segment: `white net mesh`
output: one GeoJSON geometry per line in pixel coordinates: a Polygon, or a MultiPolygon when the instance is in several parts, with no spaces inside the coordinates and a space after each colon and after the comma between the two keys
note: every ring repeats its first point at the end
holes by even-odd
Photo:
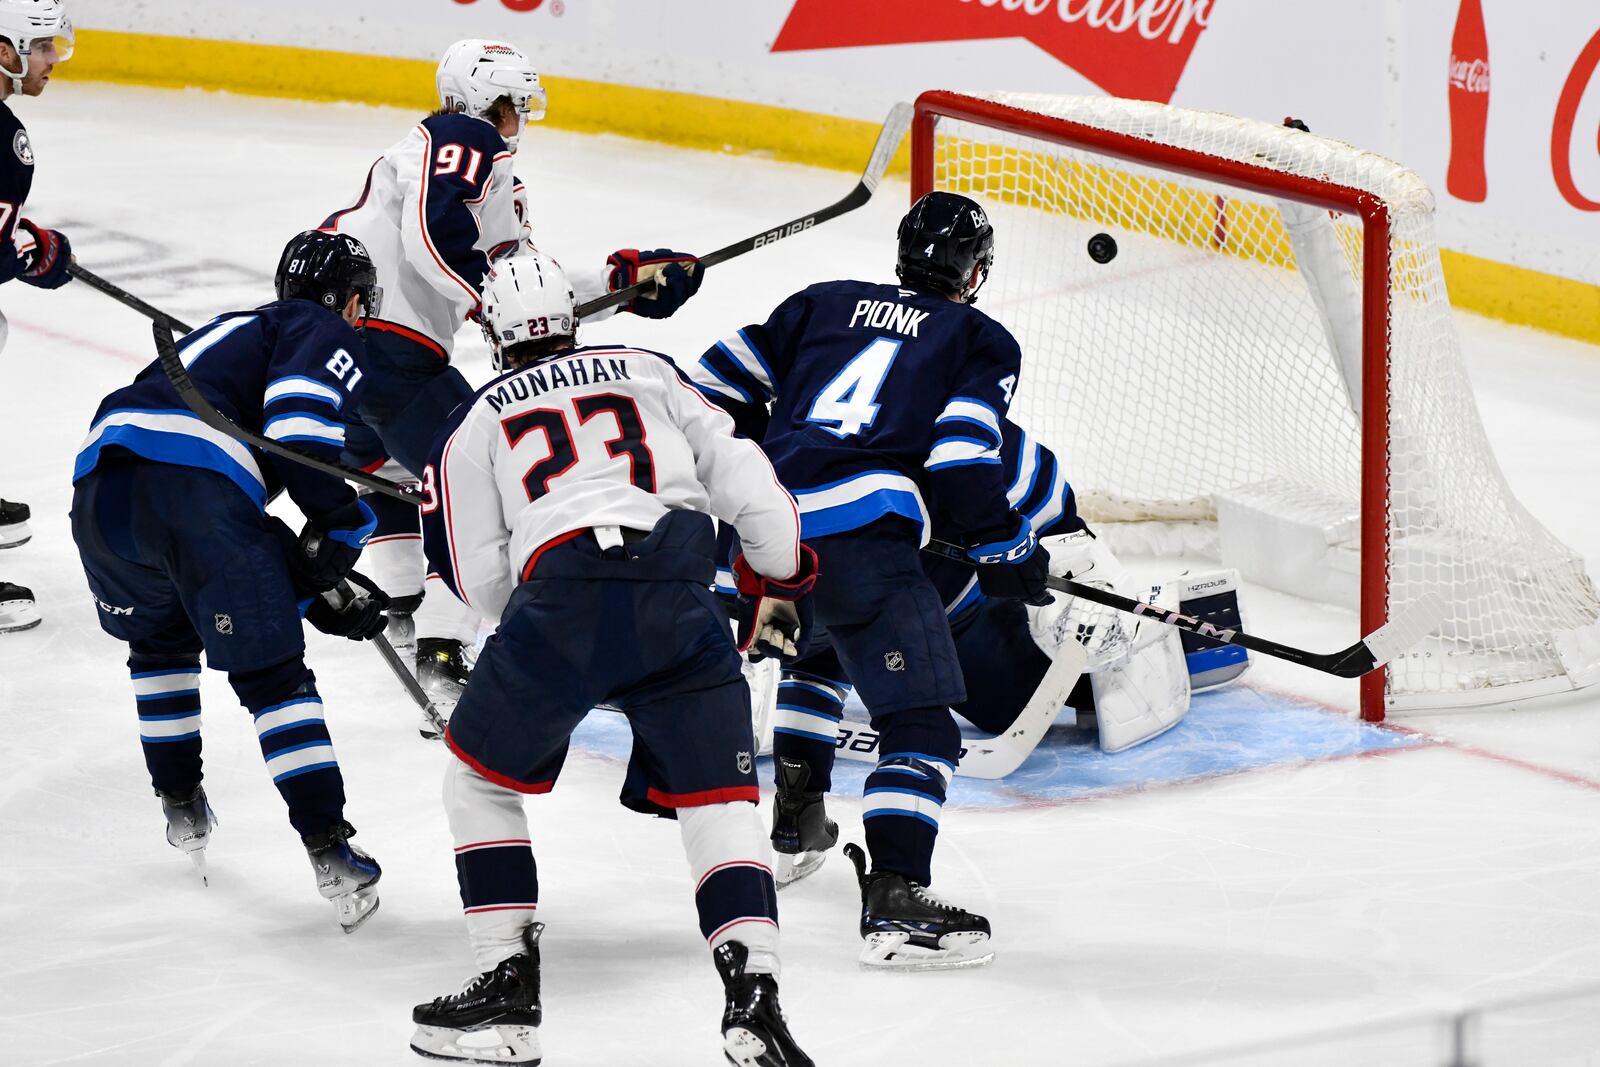
{"type": "Polygon", "coordinates": [[[1353,602],[1361,509],[1361,349],[1362,220],[1062,143],[1050,117],[1368,192],[1387,203],[1391,218],[1388,556],[1387,597],[1391,616],[1432,589],[1450,606],[1441,636],[1393,663],[1387,680],[1390,707],[1462,704],[1586,684],[1600,667],[1600,607],[1581,560],[1533,519],[1513,496],[1488,447],[1463,367],[1434,240],[1431,192],[1417,176],[1385,158],[1324,138],[1251,120],[1125,100],[996,93],[985,98],[1040,116],[1037,131],[1024,135],[945,116],[935,127],[933,187],[971,195],[990,209],[998,257],[981,305],[1015,332],[1024,351],[1024,374],[1013,417],[1060,453],[1090,522],[1214,522],[1231,501],[1320,530],[1326,555],[1307,569],[1313,596],[1353,602]],[[1086,251],[1092,235],[1113,236],[1119,254],[1102,264],[1086,251]]]}

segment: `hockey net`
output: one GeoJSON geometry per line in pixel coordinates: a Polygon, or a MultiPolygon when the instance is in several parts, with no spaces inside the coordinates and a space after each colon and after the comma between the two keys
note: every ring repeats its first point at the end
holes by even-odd
{"type": "Polygon", "coordinates": [[[1433,231],[1433,196],[1420,178],[1391,161],[1333,140],[1269,123],[1128,100],[1031,94],[928,92],[919,99],[913,131],[913,194],[941,188],[974,196],[990,211],[998,256],[981,305],[1016,333],[1025,357],[1012,417],[1058,453],[1089,522],[1166,552],[1212,551],[1251,580],[1319,600],[1358,606],[1364,634],[1429,590],[1442,594],[1450,613],[1437,636],[1362,682],[1362,716],[1379,720],[1387,710],[1472,705],[1576,688],[1600,677],[1600,606],[1582,560],[1538,523],[1513,496],[1483,432],[1455,334],[1433,231]],[[1113,237],[1119,251],[1102,264],[1087,249],[1099,233],[1113,237]]]}

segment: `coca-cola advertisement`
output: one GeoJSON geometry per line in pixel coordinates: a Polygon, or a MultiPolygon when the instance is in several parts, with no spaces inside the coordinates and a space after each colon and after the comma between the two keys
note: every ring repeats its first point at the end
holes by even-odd
{"type": "Polygon", "coordinates": [[[1487,197],[1486,167],[1484,154],[1490,95],[1490,75],[1489,54],[1481,0],[1461,0],[1451,44],[1449,63],[1449,103],[1451,143],[1446,182],[1449,193],[1462,201],[1481,202],[1487,197]]]}
{"type": "Polygon", "coordinates": [[[898,0],[876,0],[868,5],[856,0],[797,0],[771,49],[777,52],[857,46],[1017,38],[1029,41],[1113,95],[1169,102],[1196,44],[1209,23],[1214,0],[898,0]]]}

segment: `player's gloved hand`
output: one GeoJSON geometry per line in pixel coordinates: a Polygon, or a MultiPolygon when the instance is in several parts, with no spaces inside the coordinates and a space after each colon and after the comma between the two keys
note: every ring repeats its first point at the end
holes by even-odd
{"type": "Polygon", "coordinates": [[[635,249],[620,249],[608,258],[608,290],[614,292],[652,277],[657,278],[657,288],[653,294],[648,291],[622,305],[621,309],[648,318],[665,318],[670,316],[698,291],[704,273],[699,269],[697,257],[667,249],[643,251],[635,249]]]}
{"type": "Polygon", "coordinates": [[[17,254],[23,258],[25,264],[20,279],[39,288],[54,289],[65,285],[70,279],[68,268],[72,261],[70,241],[59,231],[41,228],[26,218],[18,221],[15,236],[17,254]]]}
{"type": "Polygon", "coordinates": [[[1052,602],[1048,586],[1050,553],[1040,546],[1026,517],[1013,511],[1008,526],[981,535],[980,542],[967,548],[968,556],[975,562],[980,589],[988,597],[1000,599],[1019,599],[1031,604],[1044,605],[1052,602]]]}
{"type": "Polygon", "coordinates": [[[800,544],[800,569],[792,577],[780,580],[762,576],[755,571],[741,552],[734,560],[732,567],[738,592],[737,614],[739,651],[747,653],[753,662],[772,655],[787,663],[804,654],[812,621],[812,612],[809,596],[817,581],[818,563],[816,554],[808,545],[800,544]]]}
{"type": "Polygon", "coordinates": [[[295,550],[290,553],[290,569],[295,589],[300,595],[321,593],[333,588],[351,572],[376,526],[376,517],[368,505],[357,497],[344,506],[310,520],[300,534],[295,550]]]}
{"type": "Polygon", "coordinates": [[[352,570],[346,580],[313,598],[305,611],[305,619],[323,633],[356,641],[371,640],[386,629],[387,621],[386,611],[391,599],[368,579],[352,570]]]}

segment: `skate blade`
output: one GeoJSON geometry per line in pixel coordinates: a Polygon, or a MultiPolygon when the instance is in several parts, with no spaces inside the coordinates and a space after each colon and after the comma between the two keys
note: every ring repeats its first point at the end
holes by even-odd
{"type": "Polygon", "coordinates": [[[724,1032],[724,1051],[727,1061],[737,1067],[766,1067],[776,1061],[766,1057],[768,1050],[766,1043],[756,1034],[745,1028],[735,1026],[724,1032]]]}
{"type": "Polygon", "coordinates": [[[784,889],[816,872],[826,861],[826,852],[818,851],[803,851],[792,855],[776,852],[777,861],[774,870],[774,878],[778,891],[784,889]]]}
{"type": "Polygon", "coordinates": [[[930,949],[908,943],[910,935],[903,932],[876,932],[865,937],[866,944],[859,958],[862,968],[877,970],[918,971],[969,968],[986,965],[994,959],[994,952],[988,948],[989,936],[976,932],[951,933],[942,936],[939,949],[930,949]]]}
{"type": "Polygon", "coordinates": [[[536,1026],[501,1025],[472,1030],[460,1030],[419,1025],[411,1041],[411,1050],[427,1058],[467,1063],[537,1065],[543,1058],[536,1026]]]}
{"type": "Polygon", "coordinates": [[[344,933],[349,934],[361,927],[378,909],[379,901],[376,889],[369,887],[336,897],[332,899],[340,925],[344,933]]]}
{"type": "Polygon", "coordinates": [[[209,886],[207,864],[204,847],[186,853],[202,881],[204,886],[209,886]]]}
{"type": "Polygon", "coordinates": [[[14,548],[29,542],[32,538],[32,532],[25,522],[11,525],[0,529],[0,550],[14,548]]]}
{"type": "Polygon", "coordinates": [[[35,610],[26,611],[0,612],[0,633],[19,632],[28,630],[39,626],[42,622],[42,616],[35,610]]]}

